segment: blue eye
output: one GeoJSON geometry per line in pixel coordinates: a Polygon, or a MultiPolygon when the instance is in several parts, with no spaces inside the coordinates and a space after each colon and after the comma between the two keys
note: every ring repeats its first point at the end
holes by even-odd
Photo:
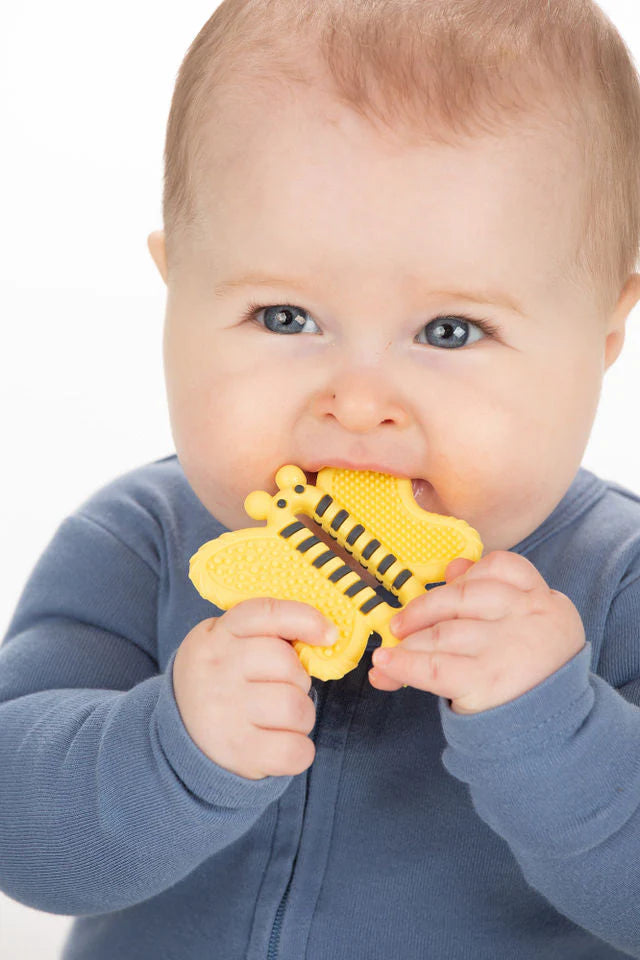
{"type": "Polygon", "coordinates": [[[264,325],[270,332],[286,334],[296,334],[302,331],[306,324],[307,312],[297,307],[289,305],[263,306],[251,304],[248,312],[244,319],[253,319],[257,322],[257,316],[264,310],[264,325]]]}
{"type": "MultiPolygon", "coordinates": [[[[460,348],[483,338],[479,336],[472,338],[472,327],[486,336],[493,339],[498,333],[498,328],[487,320],[473,319],[464,315],[439,316],[425,325],[419,333],[425,332],[427,337],[426,344],[448,350],[460,348]]],[[[262,305],[251,303],[243,317],[243,321],[252,321],[273,333],[290,334],[297,334],[301,332],[321,332],[307,311],[296,306],[284,304],[276,305],[262,305]],[[315,330],[305,329],[309,323],[313,324],[315,330]],[[257,318],[264,310],[264,318],[262,322],[257,318]]]]}
{"type": "Polygon", "coordinates": [[[455,349],[484,338],[479,336],[472,339],[473,328],[483,333],[487,332],[487,324],[483,321],[473,321],[464,317],[454,316],[437,317],[423,328],[427,337],[427,343],[432,346],[440,347],[444,349],[455,349]]]}

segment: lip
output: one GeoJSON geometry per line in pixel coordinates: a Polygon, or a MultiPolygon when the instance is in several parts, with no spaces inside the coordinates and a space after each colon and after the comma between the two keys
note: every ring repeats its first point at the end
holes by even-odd
{"type": "Polygon", "coordinates": [[[316,475],[324,468],[328,467],[358,471],[368,471],[392,475],[401,478],[410,479],[414,479],[409,472],[387,464],[369,461],[360,463],[338,458],[328,462],[313,462],[302,468],[307,474],[316,475]]]}

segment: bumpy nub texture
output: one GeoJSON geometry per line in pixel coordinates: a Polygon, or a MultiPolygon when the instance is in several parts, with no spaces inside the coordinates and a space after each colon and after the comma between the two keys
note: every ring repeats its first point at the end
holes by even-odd
{"type": "MultiPolygon", "coordinates": [[[[318,477],[318,485],[328,490],[334,498],[348,509],[353,518],[362,518],[368,532],[393,548],[407,565],[423,562],[428,559],[448,562],[463,552],[468,544],[468,532],[471,528],[465,524],[464,532],[458,527],[464,522],[457,519],[425,512],[416,504],[410,491],[410,481],[406,482],[406,496],[399,495],[398,479],[390,475],[368,471],[331,470],[322,470],[318,477]],[[399,498],[406,509],[399,509],[399,498]],[[331,473],[331,479],[324,475],[331,473]]],[[[355,544],[361,547],[362,538],[355,544]]]]}

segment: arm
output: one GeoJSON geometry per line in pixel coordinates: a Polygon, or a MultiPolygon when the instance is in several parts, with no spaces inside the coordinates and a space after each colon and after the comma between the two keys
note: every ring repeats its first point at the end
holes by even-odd
{"type": "Polygon", "coordinates": [[[205,860],[246,832],[271,802],[283,793],[292,778],[275,776],[252,782],[216,766],[191,740],[181,720],[173,692],[170,662],[165,673],[159,673],[155,658],[158,570],[105,526],[79,513],[63,522],[29,578],[0,651],[0,889],[25,904],[48,912],[79,915],[110,912],[149,898],[177,883],[205,860]]]}
{"type": "MultiPolygon", "coordinates": [[[[474,808],[484,821],[508,843],[528,883],[570,919],[619,949],[640,958],[640,706],[640,679],[632,679],[616,689],[590,671],[591,643],[547,679],[517,699],[490,710],[469,716],[453,712],[444,697],[439,702],[447,744],[442,759],[451,774],[469,785],[474,808]]],[[[626,669],[638,658],[638,611],[640,607],[640,581],[633,582],[616,596],[607,624],[607,632],[621,652],[626,651],[626,669]]]]}

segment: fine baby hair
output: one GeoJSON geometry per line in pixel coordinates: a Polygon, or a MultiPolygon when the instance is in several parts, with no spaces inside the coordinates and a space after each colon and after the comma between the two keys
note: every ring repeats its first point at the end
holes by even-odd
{"type": "Polygon", "coordinates": [[[337,102],[347,105],[382,133],[401,133],[406,141],[456,144],[488,134],[499,136],[516,125],[552,125],[580,146],[583,159],[579,240],[571,270],[577,285],[592,286],[603,312],[611,309],[626,278],[639,265],[638,244],[640,237],[640,94],[632,52],[599,5],[591,0],[384,0],[294,0],[223,0],[192,42],[177,76],[166,133],[163,211],[169,268],[179,266],[199,227],[198,188],[205,189],[207,162],[231,162],[222,130],[226,103],[232,103],[229,117],[236,121],[245,90],[272,103],[317,84],[320,76],[337,102]]]}

